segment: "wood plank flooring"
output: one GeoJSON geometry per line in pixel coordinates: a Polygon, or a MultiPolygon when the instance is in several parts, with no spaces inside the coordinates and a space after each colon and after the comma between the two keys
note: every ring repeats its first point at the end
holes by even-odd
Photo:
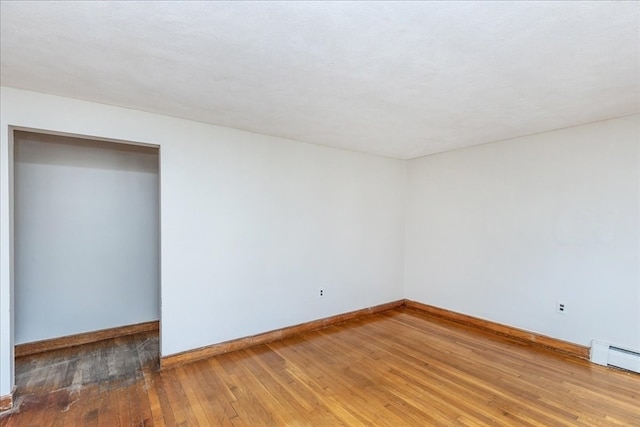
{"type": "Polygon", "coordinates": [[[472,426],[487,425],[510,426],[640,426],[640,375],[607,368],[433,317],[410,308],[402,307],[278,341],[218,356],[157,373],[158,337],[151,332],[18,359],[16,405],[13,411],[0,417],[0,426],[394,426],[472,426]]]}

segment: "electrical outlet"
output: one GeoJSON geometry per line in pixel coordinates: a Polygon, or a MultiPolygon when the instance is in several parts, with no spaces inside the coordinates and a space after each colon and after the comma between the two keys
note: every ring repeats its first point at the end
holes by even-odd
{"type": "Polygon", "coordinates": [[[322,287],[321,289],[320,287],[318,295],[320,297],[324,297],[325,295],[325,291],[322,287]]]}
{"type": "Polygon", "coordinates": [[[562,302],[557,302],[556,305],[556,312],[559,314],[566,314],[567,310],[566,304],[562,302]]]}

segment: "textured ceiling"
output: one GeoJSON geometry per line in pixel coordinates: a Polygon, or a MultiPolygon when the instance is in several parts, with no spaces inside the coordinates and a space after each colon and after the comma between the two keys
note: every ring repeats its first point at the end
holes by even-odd
{"type": "Polygon", "coordinates": [[[302,141],[406,159],[452,149],[637,113],[640,109],[640,4],[636,2],[499,2],[495,3],[447,2],[1,2],[1,85],[9,86],[153,112],[302,141]]]}

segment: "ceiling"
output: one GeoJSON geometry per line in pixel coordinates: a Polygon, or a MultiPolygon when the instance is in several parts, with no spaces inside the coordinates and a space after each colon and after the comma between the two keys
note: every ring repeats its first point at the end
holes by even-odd
{"type": "Polygon", "coordinates": [[[640,2],[192,2],[2,2],[0,13],[0,84],[8,86],[152,112],[323,145],[407,159],[458,148],[638,113],[640,108],[640,2]]]}

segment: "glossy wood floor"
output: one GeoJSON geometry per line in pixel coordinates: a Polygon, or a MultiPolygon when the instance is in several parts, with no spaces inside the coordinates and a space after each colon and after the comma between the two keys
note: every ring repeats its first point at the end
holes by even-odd
{"type": "Polygon", "coordinates": [[[557,426],[610,425],[640,426],[640,375],[605,368],[433,318],[408,308],[400,308],[266,345],[262,345],[194,363],[169,371],[157,372],[157,336],[143,334],[17,360],[17,408],[0,419],[1,426],[141,426],[269,426],[438,426],[461,425],[557,426]]]}

